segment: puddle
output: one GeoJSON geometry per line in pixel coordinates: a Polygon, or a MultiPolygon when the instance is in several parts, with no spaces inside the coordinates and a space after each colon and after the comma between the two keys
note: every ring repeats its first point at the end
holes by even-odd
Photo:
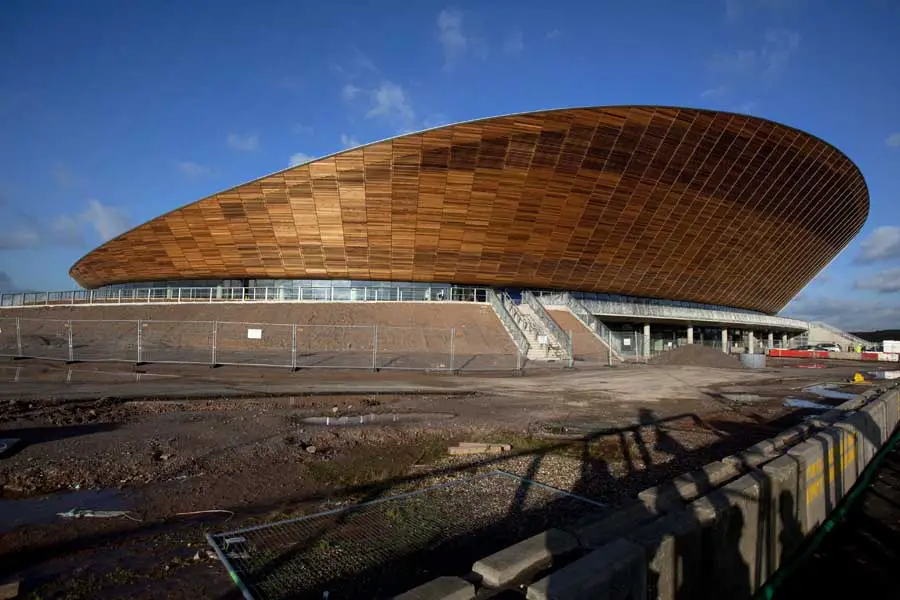
{"type": "Polygon", "coordinates": [[[312,417],[301,419],[302,423],[317,425],[336,426],[356,426],[372,424],[384,424],[408,422],[415,422],[452,419],[456,416],[451,413],[413,413],[391,414],[375,414],[371,414],[336,417],[332,416],[312,417]]]}
{"type": "Polygon", "coordinates": [[[813,410],[820,410],[825,411],[834,409],[835,407],[803,399],[795,398],[787,398],[783,403],[785,407],[813,410]]]}
{"type": "Polygon", "coordinates": [[[99,490],[85,490],[18,499],[8,499],[0,500],[0,534],[21,526],[47,524],[55,521],[63,523],[69,520],[57,516],[57,513],[64,512],[74,509],[107,510],[126,510],[128,503],[119,490],[101,489],[99,490]]]}
{"type": "Polygon", "coordinates": [[[858,394],[836,391],[825,385],[815,385],[804,388],[803,391],[809,393],[817,395],[824,398],[839,400],[851,400],[856,398],[858,394]]]}

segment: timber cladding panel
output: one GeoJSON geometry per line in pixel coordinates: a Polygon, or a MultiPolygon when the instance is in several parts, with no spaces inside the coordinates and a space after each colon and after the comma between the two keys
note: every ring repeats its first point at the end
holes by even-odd
{"type": "Polygon", "coordinates": [[[776,312],[849,243],[865,222],[869,206],[867,185],[857,167],[833,146],[797,130],[755,117],[693,109],[637,106],[555,110],[493,118],[402,136],[319,159],[219,193],[166,214],[113,239],[82,258],[70,270],[74,279],[86,287],[153,280],[252,278],[391,280],[594,291],[699,302],[776,312]]]}

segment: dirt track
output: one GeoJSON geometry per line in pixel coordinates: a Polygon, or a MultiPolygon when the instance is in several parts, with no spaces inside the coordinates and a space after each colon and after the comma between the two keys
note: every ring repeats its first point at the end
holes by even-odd
{"type": "MultiPolygon", "coordinates": [[[[845,379],[853,368],[811,370],[778,368],[757,372],[728,369],[648,367],[556,372],[513,378],[408,376],[395,373],[298,373],[250,368],[154,367],[148,372],[176,378],[66,383],[52,377],[69,369],[59,364],[18,361],[0,367],[21,366],[24,380],[0,386],[0,435],[21,437],[27,444],[12,457],[0,459],[0,482],[5,500],[0,510],[8,528],[11,514],[27,517],[0,539],[0,577],[16,574],[24,579],[23,592],[42,597],[231,598],[232,586],[219,564],[205,558],[204,533],[321,510],[377,492],[378,496],[463,474],[482,458],[445,457],[447,442],[466,440],[508,441],[515,448],[511,456],[492,458],[478,469],[500,468],[612,504],[674,474],[728,454],[768,436],[802,415],[783,408],[781,400],[809,383],[845,379]],[[428,413],[424,418],[382,426],[334,428],[303,423],[305,417],[371,414],[428,413]],[[76,508],[128,508],[140,519],[62,521],[51,513],[76,508]],[[607,431],[588,446],[545,438],[566,431],[579,433],[607,431]],[[78,490],[78,494],[34,503],[35,493],[78,490]],[[222,508],[236,513],[227,523],[227,513],[179,516],[175,513],[222,508]],[[741,404],[726,399],[729,393],[758,394],[758,401],[741,404]]],[[[96,369],[97,365],[74,365],[73,371],[96,369]]]]}

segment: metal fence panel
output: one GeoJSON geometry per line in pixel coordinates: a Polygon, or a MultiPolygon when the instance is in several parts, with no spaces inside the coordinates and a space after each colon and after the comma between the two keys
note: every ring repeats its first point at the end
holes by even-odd
{"type": "Polygon", "coordinates": [[[376,331],[375,326],[363,325],[318,325],[296,324],[296,361],[295,366],[303,368],[374,368],[375,362],[374,346],[376,331]]]}
{"type": "Polygon", "coordinates": [[[400,327],[395,326],[377,326],[377,345],[376,366],[380,369],[450,370],[454,368],[453,361],[452,330],[443,328],[400,327]]]}
{"type": "Polygon", "coordinates": [[[135,320],[71,320],[72,350],[71,359],[78,361],[138,361],[138,327],[139,321],[135,320]]]}
{"type": "Polygon", "coordinates": [[[277,600],[291,598],[382,598],[395,596],[442,574],[468,572],[474,561],[551,527],[565,527],[585,518],[605,514],[607,510],[596,502],[505,473],[496,471],[337,510],[231,532],[206,536],[237,584],[255,600],[277,600]]]}
{"type": "Polygon", "coordinates": [[[60,360],[69,360],[70,356],[68,322],[64,320],[54,320],[19,318],[21,332],[22,356],[60,360]]]}
{"type": "Polygon", "coordinates": [[[212,342],[215,323],[211,321],[177,321],[143,320],[141,330],[141,361],[151,363],[168,363],[166,362],[212,364],[212,342]]]}
{"type": "Polygon", "coordinates": [[[214,339],[216,364],[254,365],[292,367],[292,346],[293,324],[276,324],[229,322],[217,322],[214,339]]]}

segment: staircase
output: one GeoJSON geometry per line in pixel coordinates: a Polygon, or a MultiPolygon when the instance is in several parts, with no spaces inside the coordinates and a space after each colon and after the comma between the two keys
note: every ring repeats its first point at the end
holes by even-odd
{"type": "Polygon", "coordinates": [[[558,360],[562,361],[568,359],[566,349],[562,348],[532,308],[523,303],[515,306],[515,310],[518,314],[518,319],[514,313],[513,317],[529,343],[529,349],[525,357],[531,361],[553,361],[558,360]]]}

